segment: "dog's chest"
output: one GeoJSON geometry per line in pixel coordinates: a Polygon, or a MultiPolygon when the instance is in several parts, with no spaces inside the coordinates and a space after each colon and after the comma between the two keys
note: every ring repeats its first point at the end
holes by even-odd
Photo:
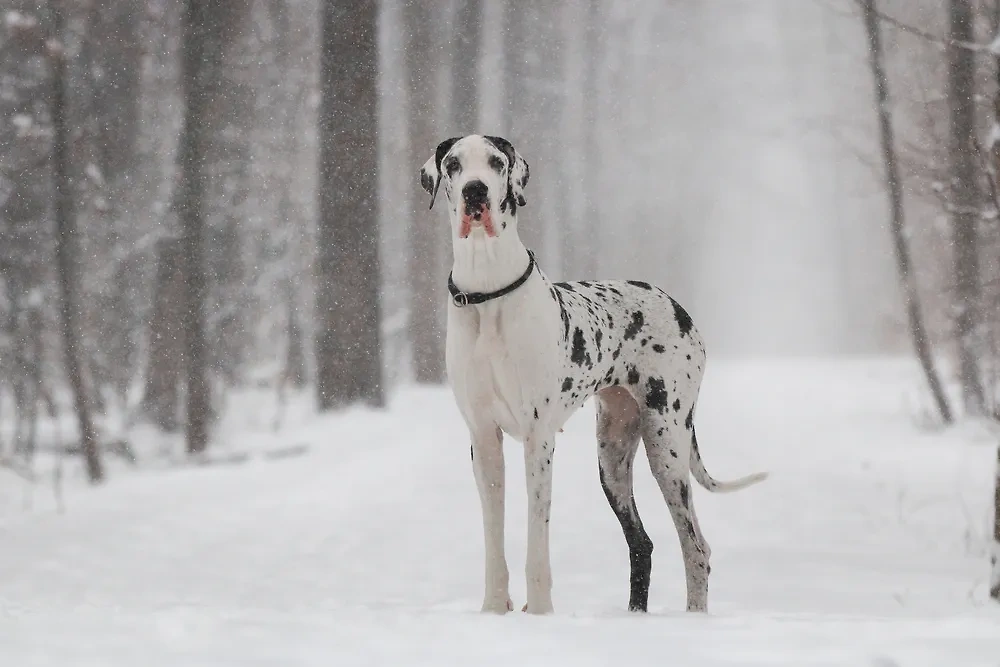
{"type": "Polygon", "coordinates": [[[544,326],[544,320],[524,315],[531,308],[512,309],[510,302],[481,308],[475,313],[459,312],[450,326],[456,326],[454,338],[449,331],[449,373],[457,395],[478,418],[486,416],[515,438],[523,439],[539,420],[537,405],[541,402],[538,394],[541,388],[551,386],[553,377],[557,374],[556,359],[544,342],[552,339],[538,329],[544,326]]]}

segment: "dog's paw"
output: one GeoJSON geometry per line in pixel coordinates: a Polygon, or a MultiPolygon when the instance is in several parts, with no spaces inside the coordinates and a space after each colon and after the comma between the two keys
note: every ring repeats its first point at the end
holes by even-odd
{"type": "Polygon", "coordinates": [[[514,607],[512,601],[508,598],[505,602],[501,600],[488,600],[484,601],[481,611],[484,613],[503,614],[513,611],[514,607]]]}

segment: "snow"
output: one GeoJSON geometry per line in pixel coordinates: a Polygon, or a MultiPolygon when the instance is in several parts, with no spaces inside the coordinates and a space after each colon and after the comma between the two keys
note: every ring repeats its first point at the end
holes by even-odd
{"type": "MultiPolygon", "coordinates": [[[[482,534],[466,436],[446,389],[402,389],[384,414],[360,408],[332,416],[313,416],[304,397],[289,405],[283,430],[273,433],[274,397],[250,392],[234,401],[220,432],[219,459],[243,452],[250,459],[240,465],[113,467],[109,484],[93,490],[68,473],[65,514],[42,488],[34,489],[32,510],[21,508],[22,481],[0,470],[0,664],[22,667],[88,666],[401,665],[840,665],[997,665],[1000,653],[1000,611],[987,600],[994,439],[975,424],[935,432],[919,427],[913,415],[919,376],[908,361],[858,359],[850,361],[710,361],[698,415],[701,449],[710,472],[721,480],[767,468],[773,476],[761,485],[733,494],[711,495],[696,487],[695,502],[714,556],[708,615],[684,614],[684,576],[673,526],[644,461],[638,465],[637,503],[656,547],[648,616],[626,613],[628,565],[623,537],[599,487],[590,405],[568,423],[557,450],[552,528],[555,615],[481,616],[482,534]],[[307,444],[304,455],[273,458],[274,453],[307,444]]],[[[524,602],[524,483],[519,444],[507,442],[507,551],[515,607],[524,602]]]]}

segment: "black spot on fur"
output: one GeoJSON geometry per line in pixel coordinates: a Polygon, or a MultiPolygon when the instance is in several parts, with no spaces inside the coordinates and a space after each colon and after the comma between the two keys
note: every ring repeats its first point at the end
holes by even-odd
{"type": "Polygon", "coordinates": [[[668,451],[673,458],[678,458],[678,455],[676,451],[672,449],[668,451]]]}
{"type": "Polygon", "coordinates": [[[624,335],[624,340],[630,340],[635,338],[644,325],[644,316],[642,311],[636,311],[632,314],[632,318],[630,324],[626,328],[624,335]]]}
{"type": "Polygon", "coordinates": [[[627,375],[627,379],[629,384],[638,384],[640,377],[637,367],[633,365],[628,368],[627,375]]]}
{"type": "Polygon", "coordinates": [[[680,399],[675,399],[674,403],[673,404],[673,408],[675,412],[679,411],[681,408],[681,404],[679,400],[680,399]]]}
{"type": "Polygon", "coordinates": [[[647,382],[648,392],[647,390],[646,401],[647,407],[657,410],[662,415],[667,407],[668,396],[663,379],[650,377],[647,382]]]}
{"type": "Polygon", "coordinates": [[[640,281],[629,280],[627,283],[636,287],[647,290],[651,290],[652,288],[650,284],[646,282],[640,281]]]}
{"type": "Polygon", "coordinates": [[[583,365],[588,356],[586,350],[586,343],[583,332],[578,326],[574,331],[573,336],[573,340],[570,360],[579,366],[583,365]]]}
{"type": "Polygon", "coordinates": [[[657,431],[657,435],[661,437],[664,433],[664,429],[663,428],[659,428],[657,431]]]}
{"type": "Polygon", "coordinates": [[[563,341],[568,341],[569,337],[570,321],[569,315],[565,305],[563,297],[559,289],[553,289],[553,294],[558,304],[560,311],[560,316],[563,323],[564,331],[563,341]]]}
{"type": "Polygon", "coordinates": [[[573,383],[573,377],[568,377],[563,381],[562,388],[562,392],[566,392],[572,389],[573,383]]]}
{"type": "Polygon", "coordinates": [[[653,350],[658,353],[662,353],[665,352],[665,348],[663,345],[659,344],[654,344],[652,347],[653,350]]]}
{"type": "Polygon", "coordinates": [[[675,320],[679,328],[681,337],[689,334],[693,327],[693,323],[691,317],[681,305],[672,298],[670,298],[674,308],[675,320]]]}
{"type": "Polygon", "coordinates": [[[539,419],[539,414],[537,408],[534,408],[534,419],[537,420],[539,419]]]}
{"type": "Polygon", "coordinates": [[[470,459],[473,460],[474,460],[474,450],[472,445],[470,445],[470,459]]]}
{"type": "Polygon", "coordinates": [[[687,416],[685,422],[685,428],[688,430],[692,430],[693,426],[693,412],[694,408],[693,405],[687,416]]]}

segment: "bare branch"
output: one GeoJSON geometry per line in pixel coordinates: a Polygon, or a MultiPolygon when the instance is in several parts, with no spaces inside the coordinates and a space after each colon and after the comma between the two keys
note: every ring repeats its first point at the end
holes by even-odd
{"type": "MultiPolygon", "coordinates": [[[[881,11],[876,9],[875,14],[880,20],[901,30],[944,48],[951,46],[989,55],[996,55],[994,46],[990,44],[984,44],[953,39],[943,36],[939,36],[903,22],[881,11]]],[[[863,7],[862,0],[854,0],[858,5],[863,7]]]]}

